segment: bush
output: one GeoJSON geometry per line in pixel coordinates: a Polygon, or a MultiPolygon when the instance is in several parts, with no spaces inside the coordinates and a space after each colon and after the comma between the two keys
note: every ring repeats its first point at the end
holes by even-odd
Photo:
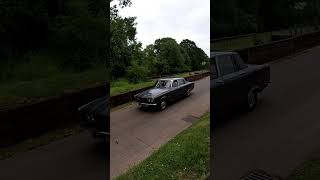
{"type": "Polygon", "coordinates": [[[138,82],[147,80],[148,74],[148,70],[146,70],[146,68],[142,66],[136,65],[138,64],[133,64],[133,65],[128,67],[127,74],[128,81],[131,83],[138,83],[138,82]]]}

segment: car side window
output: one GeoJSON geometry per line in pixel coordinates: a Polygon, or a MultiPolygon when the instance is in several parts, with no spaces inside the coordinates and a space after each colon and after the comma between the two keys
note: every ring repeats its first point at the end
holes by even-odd
{"type": "Polygon", "coordinates": [[[221,74],[222,76],[230,74],[236,71],[236,69],[234,65],[233,60],[231,56],[232,55],[221,55],[223,56],[219,56],[218,59],[219,68],[221,72],[221,74]]]}
{"type": "Polygon", "coordinates": [[[239,70],[241,70],[247,68],[247,66],[243,61],[239,54],[235,54],[231,56],[233,57],[235,63],[237,66],[239,70]]]}
{"type": "Polygon", "coordinates": [[[185,84],[185,83],[184,79],[178,79],[178,85],[180,86],[185,84]]]}
{"type": "Polygon", "coordinates": [[[172,86],[173,87],[178,87],[178,81],[176,80],[174,80],[172,86]]]}
{"type": "Polygon", "coordinates": [[[218,74],[217,70],[215,57],[214,56],[211,60],[210,65],[210,79],[214,79],[218,78],[218,74]]]}

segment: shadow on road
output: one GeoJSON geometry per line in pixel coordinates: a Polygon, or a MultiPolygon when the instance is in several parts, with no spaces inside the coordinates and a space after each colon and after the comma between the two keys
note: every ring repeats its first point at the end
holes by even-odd
{"type": "MultiPolygon", "coordinates": [[[[137,109],[142,112],[146,112],[153,113],[165,111],[166,110],[160,110],[159,108],[155,107],[138,107],[137,109]]],[[[170,108],[172,106],[182,102],[184,100],[190,97],[192,97],[193,92],[192,94],[191,92],[190,96],[185,96],[178,99],[172,102],[168,102],[167,104],[167,108],[170,108]]]]}
{"type": "Polygon", "coordinates": [[[88,159],[91,159],[91,161],[95,162],[95,166],[98,166],[101,172],[101,174],[105,174],[106,178],[110,176],[110,152],[110,146],[109,141],[96,140],[92,139],[90,140],[92,140],[85,148],[85,150],[83,156],[87,156],[88,159]]]}
{"type": "MultiPolygon", "coordinates": [[[[215,117],[213,113],[212,117],[211,130],[218,128],[221,129],[230,125],[231,124],[235,123],[239,123],[239,121],[245,121],[247,116],[256,114],[260,112],[262,110],[266,110],[266,108],[269,108],[270,110],[270,114],[272,114],[272,108],[270,108],[272,105],[272,101],[266,98],[262,99],[261,99],[254,110],[250,112],[240,108],[238,109],[233,109],[227,113],[215,117]]],[[[213,107],[211,107],[211,112],[214,112],[213,107]]],[[[260,119],[255,119],[258,120],[260,119]]]]}

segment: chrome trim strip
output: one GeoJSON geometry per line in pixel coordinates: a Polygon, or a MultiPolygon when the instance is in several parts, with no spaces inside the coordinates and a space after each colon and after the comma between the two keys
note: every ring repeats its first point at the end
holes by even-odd
{"type": "Polygon", "coordinates": [[[110,135],[110,133],[104,132],[95,132],[98,134],[106,135],[110,135]]]}
{"type": "Polygon", "coordinates": [[[138,103],[141,105],[156,106],[158,104],[154,104],[144,103],[138,103]]]}

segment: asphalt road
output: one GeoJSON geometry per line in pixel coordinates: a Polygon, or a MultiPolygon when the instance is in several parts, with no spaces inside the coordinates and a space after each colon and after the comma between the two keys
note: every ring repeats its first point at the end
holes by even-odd
{"type": "MultiPolygon", "coordinates": [[[[320,47],[316,47],[293,57],[283,59],[271,65],[271,77],[272,83],[265,91],[261,102],[253,112],[240,114],[218,126],[212,133],[213,149],[214,153],[213,160],[213,180],[236,180],[252,170],[259,169],[278,176],[286,177],[312,153],[320,149],[320,119],[319,115],[320,89],[320,47]]],[[[142,111],[133,105],[111,112],[111,146],[110,150],[111,176],[113,177],[123,172],[130,166],[144,159],[152,152],[184,129],[188,127],[193,123],[182,120],[189,115],[199,117],[208,110],[210,105],[209,77],[196,82],[195,90],[192,95],[168,107],[165,111],[157,112],[142,111]]],[[[14,157],[0,162],[0,180],[18,180],[23,179],[28,180],[75,179],[79,180],[84,179],[107,179],[108,175],[107,160],[109,153],[108,148],[94,143],[87,133],[83,133],[28,152],[18,154],[14,157]]]]}
{"type": "Polygon", "coordinates": [[[286,177],[310,155],[315,151],[320,150],[320,103],[320,47],[316,47],[292,57],[286,58],[271,64],[271,77],[272,83],[265,91],[261,102],[253,112],[240,114],[229,120],[219,125],[212,133],[213,152],[213,175],[212,179],[217,180],[236,180],[253,170],[258,169],[266,171],[268,173],[282,177],[286,177]]]}
{"type": "Polygon", "coordinates": [[[67,138],[36,149],[28,152],[18,153],[15,157],[0,161],[0,180],[105,180],[109,177],[107,163],[107,159],[109,155],[109,149],[106,144],[95,142],[91,138],[88,133],[83,133],[76,136],[67,138]]]}
{"type": "MultiPolygon", "coordinates": [[[[111,169],[112,175],[117,175],[134,163],[145,158],[149,153],[192,124],[191,122],[186,122],[181,118],[191,115],[199,117],[205,112],[209,110],[209,78],[204,79],[196,82],[194,91],[191,96],[169,106],[165,111],[159,112],[148,112],[139,110],[136,105],[128,106],[111,113],[112,118],[111,123],[111,157],[112,167],[111,169]],[[117,139],[118,144],[114,143],[117,139]]],[[[27,152],[17,153],[14,157],[0,161],[0,180],[73,180],[105,180],[110,178],[108,162],[110,151],[106,144],[95,142],[88,133],[85,132],[75,136],[66,138],[27,152]]]]}
{"type": "Polygon", "coordinates": [[[199,117],[210,109],[210,104],[209,77],[195,82],[195,88],[192,92],[191,96],[183,99],[169,106],[163,111],[144,111],[138,108],[136,104],[111,112],[111,120],[110,163],[111,168],[110,173],[111,177],[114,177],[126,171],[131,166],[143,160],[151,153],[183,130],[191,125],[192,122],[183,120],[188,116],[199,117]]]}

